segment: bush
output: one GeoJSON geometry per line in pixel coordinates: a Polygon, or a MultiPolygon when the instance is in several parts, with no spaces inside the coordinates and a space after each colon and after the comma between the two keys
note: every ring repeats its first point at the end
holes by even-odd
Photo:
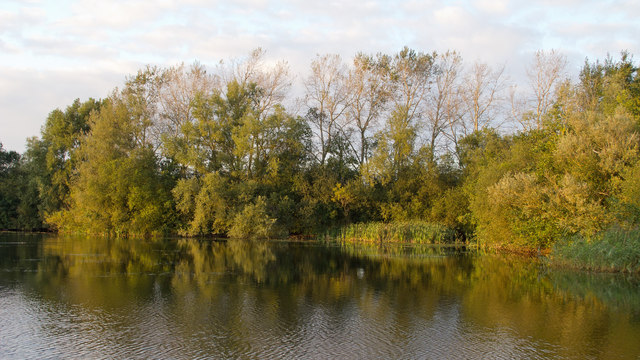
{"type": "Polygon", "coordinates": [[[263,197],[258,197],[254,204],[247,204],[242,211],[235,215],[230,230],[228,231],[228,235],[233,238],[269,238],[274,236],[275,226],[274,228],[275,219],[269,217],[266,208],[266,204],[263,197]]]}

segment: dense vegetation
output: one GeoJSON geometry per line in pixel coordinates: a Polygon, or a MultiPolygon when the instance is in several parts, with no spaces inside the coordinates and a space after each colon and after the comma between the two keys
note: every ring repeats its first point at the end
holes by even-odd
{"type": "Polygon", "coordinates": [[[348,65],[335,55],[319,56],[312,62],[301,99],[292,99],[288,92],[292,82],[286,62],[265,66],[261,50],[243,59],[208,72],[202,65],[142,69],[104,100],[76,101],[66,109],[50,112],[39,138],[30,138],[23,156],[0,148],[0,229],[54,229],[65,232],[106,233],[125,236],[165,233],[243,237],[268,237],[292,234],[316,234],[343,227],[342,234],[357,233],[355,224],[370,223],[368,233],[394,223],[399,233],[425,234],[426,243],[430,237],[470,240],[489,247],[549,248],[562,239],[563,249],[582,242],[612,241],[608,233],[637,234],[640,217],[640,77],[630,55],[623,52],[619,60],[586,61],[576,81],[567,80],[564,57],[555,52],[538,51],[526,70],[531,82],[519,87],[509,83],[502,70],[482,63],[465,64],[457,53],[424,53],[405,48],[396,54],[358,55],[348,65]],[[422,224],[419,230],[407,230],[407,224],[422,224]]]}

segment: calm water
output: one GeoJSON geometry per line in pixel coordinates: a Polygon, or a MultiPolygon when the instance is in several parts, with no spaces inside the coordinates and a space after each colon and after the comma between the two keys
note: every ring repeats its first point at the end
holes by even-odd
{"type": "Polygon", "coordinates": [[[334,246],[315,243],[188,240],[172,239],[137,241],[0,234],[0,358],[359,358],[509,358],[635,359],[640,357],[640,278],[550,270],[536,261],[474,254],[461,249],[418,247],[334,246]]]}

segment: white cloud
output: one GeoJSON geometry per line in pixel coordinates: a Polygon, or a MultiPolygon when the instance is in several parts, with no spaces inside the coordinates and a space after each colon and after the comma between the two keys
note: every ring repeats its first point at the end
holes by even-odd
{"type": "Polygon", "coordinates": [[[73,14],[70,18],[65,20],[73,27],[88,28],[100,28],[107,27],[112,30],[124,30],[136,27],[144,26],[153,21],[162,14],[160,6],[156,6],[155,2],[134,0],[125,1],[113,0],[108,1],[98,0],[83,1],[77,2],[71,7],[73,14]]]}
{"type": "Polygon", "coordinates": [[[0,34],[7,35],[7,34],[12,36],[19,35],[24,29],[34,25],[43,20],[43,13],[39,9],[29,8],[21,8],[16,11],[0,10],[0,34]]]}
{"type": "Polygon", "coordinates": [[[1,141],[6,144],[24,144],[24,137],[36,135],[48,112],[54,108],[67,106],[74,99],[105,95],[127,75],[146,64],[166,66],[198,60],[205,64],[214,64],[220,60],[243,56],[256,47],[264,47],[271,59],[287,59],[298,79],[303,78],[311,60],[318,53],[339,53],[347,62],[357,51],[395,53],[404,45],[428,52],[452,49],[460,51],[467,61],[480,60],[493,64],[507,63],[509,71],[521,72],[534,49],[554,47],[567,53],[575,67],[586,57],[601,58],[608,52],[615,54],[625,48],[640,54],[640,26],[636,18],[640,5],[636,0],[605,2],[594,0],[546,0],[535,4],[526,0],[468,0],[464,1],[420,0],[397,1],[381,0],[309,2],[300,0],[243,0],[239,1],[183,0],[112,0],[63,0],[52,2],[10,0],[0,11],[0,99],[1,141]]]}
{"type": "Polygon", "coordinates": [[[112,89],[122,83],[125,77],[120,74],[111,72],[77,69],[65,71],[55,71],[19,70],[2,68],[0,74],[0,140],[5,148],[18,151],[24,151],[25,141],[27,137],[39,135],[39,131],[49,113],[56,108],[64,108],[72,103],[74,99],[79,98],[86,101],[89,97],[100,98],[107,96],[112,89]]]}
{"type": "Polygon", "coordinates": [[[475,7],[487,13],[498,15],[506,14],[509,8],[509,0],[475,0],[473,3],[475,7]]]}
{"type": "Polygon", "coordinates": [[[458,6],[448,6],[438,10],[434,12],[434,17],[436,21],[440,24],[447,26],[454,26],[454,27],[466,24],[468,24],[470,19],[470,14],[465,11],[462,7],[458,6]]]}

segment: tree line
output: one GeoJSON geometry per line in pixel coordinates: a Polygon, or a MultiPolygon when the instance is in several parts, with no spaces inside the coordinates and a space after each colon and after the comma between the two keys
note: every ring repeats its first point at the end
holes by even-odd
{"type": "Polygon", "coordinates": [[[198,63],[162,68],[149,66],[127,78],[125,84],[103,100],[75,101],[64,110],[51,111],[38,137],[28,139],[24,155],[0,149],[0,229],[53,229],[65,232],[108,233],[122,236],[174,233],[191,236],[272,237],[293,234],[317,234],[327,229],[356,223],[422,220],[447,226],[464,239],[473,238],[482,244],[546,247],[565,236],[592,236],[612,227],[635,230],[640,219],[640,164],[639,160],[640,92],[639,70],[628,53],[598,61],[586,60],[576,80],[568,78],[566,58],[556,51],[537,51],[527,68],[528,84],[514,84],[501,67],[479,62],[467,64],[457,52],[427,53],[405,48],[394,54],[358,54],[347,63],[337,55],[317,55],[303,81],[303,94],[297,98],[290,96],[293,78],[286,61],[268,65],[261,49],[211,70],[198,63]]]}

